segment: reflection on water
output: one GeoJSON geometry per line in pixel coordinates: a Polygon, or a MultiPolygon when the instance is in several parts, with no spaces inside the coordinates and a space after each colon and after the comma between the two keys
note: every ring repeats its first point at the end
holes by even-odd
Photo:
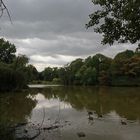
{"type": "Polygon", "coordinates": [[[28,122],[27,125],[19,128],[13,133],[8,138],[10,137],[14,139],[23,137],[25,135],[35,135],[38,128],[40,128],[40,134],[34,139],[60,140],[69,140],[73,139],[77,140],[81,138],[85,140],[122,140],[138,140],[140,136],[140,88],[108,87],[48,87],[42,88],[31,89],[25,93],[14,93],[0,94],[0,133],[0,137],[4,136],[3,130],[3,126],[7,126],[15,124],[28,122]],[[84,137],[81,135],[84,134],[84,137]]]}

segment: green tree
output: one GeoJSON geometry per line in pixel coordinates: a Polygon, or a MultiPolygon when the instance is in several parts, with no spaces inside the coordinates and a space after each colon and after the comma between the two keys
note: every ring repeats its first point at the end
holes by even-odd
{"type": "Polygon", "coordinates": [[[70,85],[70,80],[69,75],[70,77],[70,72],[68,67],[63,67],[58,70],[59,77],[61,81],[62,84],[66,85],[70,85]]]}
{"type": "Polygon", "coordinates": [[[49,67],[45,68],[45,69],[42,73],[43,76],[45,81],[52,81],[53,79],[53,69],[49,67]]]}
{"type": "MultiPolygon", "coordinates": [[[[16,54],[16,50],[15,45],[14,45],[8,42],[10,41],[5,41],[4,39],[0,39],[0,90],[6,91],[9,90],[18,90],[27,87],[27,85],[31,77],[29,75],[29,69],[28,64],[29,60],[25,55],[21,55],[16,57],[15,52],[16,54]]],[[[32,75],[33,73],[35,71],[32,71],[32,75]]]]}
{"type": "Polygon", "coordinates": [[[29,82],[35,80],[37,80],[39,77],[38,71],[37,70],[34,66],[30,64],[31,65],[29,65],[26,67],[28,79],[29,82]]]}
{"type": "Polygon", "coordinates": [[[27,81],[26,79],[27,77],[23,71],[19,70],[15,70],[12,68],[7,64],[3,65],[0,65],[0,92],[1,90],[4,91],[18,90],[24,88],[27,86],[27,81]]]}
{"type": "Polygon", "coordinates": [[[100,79],[103,79],[101,77],[103,76],[104,78],[104,75],[108,75],[108,71],[110,67],[111,61],[112,63],[112,59],[101,54],[97,54],[92,57],[93,58],[87,57],[89,58],[85,60],[85,64],[89,67],[92,67],[96,69],[96,81],[99,85],[100,81],[99,78],[100,76],[100,79]]]}
{"type": "Polygon", "coordinates": [[[75,76],[76,76],[77,82],[77,84],[84,85],[86,85],[86,81],[85,72],[88,67],[85,65],[83,65],[77,72],[75,76]]]}
{"type": "Polygon", "coordinates": [[[129,59],[134,56],[134,52],[131,50],[128,50],[121,52],[116,55],[114,59],[115,61],[119,61],[129,59]]]}
{"type": "Polygon", "coordinates": [[[1,38],[0,41],[0,60],[1,62],[9,64],[13,62],[16,56],[15,55],[16,50],[15,45],[10,43],[11,42],[4,40],[6,39],[1,38]]]}
{"type": "Polygon", "coordinates": [[[26,67],[29,61],[29,58],[25,55],[21,55],[17,56],[14,60],[14,61],[12,65],[14,69],[22,69],[26,67]]]}
{"type": "Polygon", "coordinates": [[[56,78],[58,78],[59,74],[58,73],[58,69],[59,68],[55,67],[53,69],[53,79],[56,78]]]}
{"type": "Polygon", "coordinates": [[[140,40],[140,0],[92,0],[93,4],[98,6],[98,10],[93,13],[90,16],[89,14],[90,20],[86,26],[87,28],[92,27],[94,27],[94,31],[103,35],[103,38],[102,43],[105,44],[109,43],[111,45],[116,41],[120,43],[128,42],[129,41],[131,43],[135,43],[140,40]]]}
{"type": "Polygon", "coordinates": [[[84,74],[84,78],[86,82],[85,84],[88,85],[93,85],[97,84],[97,79],[96,81],[97,74],[97,70],[95,68],[89,67],[85,70],[84,74]]]}
{"type": "Polygon", "coordinates": [[[69,64],[67,69],[69,70],[69,80],[71,84],[75,84],[79,81],[76,81],[79,79],[76,79],[76,75],[77,71],[81,68],[83,64],[83,60],[79,58],[75,60],[70,63],[70,66],[69,64]]]}
{"type": "Polygon", "coordinates": [[[126,61],[130,61],[128,60],[134,56],[134,52],[130,50],[127,50],[119,53],[115,56],[113,62],[112,60],[111,69],[111,73],[114,75],[123,75],[123,71],[122,67],[123,67],[126,61]]]}

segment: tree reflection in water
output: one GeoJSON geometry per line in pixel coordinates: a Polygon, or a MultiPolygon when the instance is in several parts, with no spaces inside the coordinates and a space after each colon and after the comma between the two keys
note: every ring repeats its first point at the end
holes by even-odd
{"type": "Polygon", "coordinates": [[[99,117],[103,115],[105,115],[111,112],[112,111],[114,111],[122,117],[124,117],[128,119],[129,120],[135,120],[140,119],[140,107],[139,109],[140,103],[140,93],[139,95],[140,88],[136,88],[112,87],[60,87],[55,88],[49,88],[43,89],[39,92],[42,93],[44,95],[46,99],[52,99],[50,98],[59,99],[62,101],[68,103],[74,108],[79,111],[85,109],[94,111],[99,117]]]}
{"type": "MultiPolygon", "coordinates": [[[[48,87],[43,89],[31,89],[24,93],[9,93],[0,95],[0,113],[1,111],[0,120],[0,124],[1,128],[0,130],[0,134],[4,134],[3,126],[7,126],[24,122],[31,122],[34,124],[34,128],[39,128],[40,124],[42,121],[42,109],[45,108],[45,116],[44,120],[43,129],[51,129],[51,127],[47,127],[55,123],[66,123],[70,125],[69,119],[73,121],[73,126],[69,126],[70,128],[66,129],[68,132],[71,127],[71,129],[75,129],[77,126],[82,128],[86,127],[87,131],[91,131],[89,125],[92,126],[95,122],[98,123],[103,119],[107,121],[110,119],[124,119],[136,121],[140,121],[140,93],[139,95],[140,88],[135,88],[113,87],[48,87]],[[87,123],[90,125],[85,124],[87,119],[87,123]]],[[[14,139],[16,133],[11,133],[13,134],[9,136],[14,139]]],[[[96,130],[102,131],[97,126],[96,130]]],[[[102,127],[110,125],[103,124],[102,127]]],[[[122,120],[119,125],[121,125],[122,120]]],[[[52,136],[53,138],[53,133],[52,136]]],[[[6,139],[7,140],[7,136],[6,139]]]]}
{"type": "Polygon", "coordinates": [[[29,93],[27,92],[23,92],[25,93],[8,93],[0,94],[0,127],[0,137],[7,140],[8,139],[14,139],[15,135],[12,133],[11,132],[9,136],[6,135],[9,134],[10,128],[20,123],[24,123],[27,122],[27,116],[28,118],[31,114],[31,112],[36,105],[37,102],[36,101],[31,99],[27,97],[29,93]],[[5,138],[4,136],[5,134],[5,138]]]}

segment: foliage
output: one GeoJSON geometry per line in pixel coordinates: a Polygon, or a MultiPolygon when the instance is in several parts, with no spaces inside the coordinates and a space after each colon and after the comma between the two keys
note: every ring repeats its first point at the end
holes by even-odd
{"type": "Polygon", "coordinates": [[[15,55],[16,49],[14,45],[10,43],[8,42],[10,41],[5,41],[2,37],[0,40],[0,60],[1,62],[9,64],[13,62],[16,56],[15,55]]]}
{"type": "Polygon", "coordinates": [[[133,86],[131,85],[139,86],[140,80],[140,53],[138,52],[133,53],[135,52],[128,50],[119,53],[112,59],[101,54],[97,54],[93,56],[90,56],[84,60],[79,58],[66,65],[65,66],[60,68],[54,67],[55,68],[47,67],[43,70],[40,74],[32,64],[28,65],[29,59],[24,55],[15,56],[15,46],[10,44],[9,42],[2,39],[0,40],[4,42],[2,44],[0,47],[5,53],[2,53],[9,57],[4,57],[7,59],[3,59],[3,55],[1,55],[0,60],[0,90],[16,90],[21,89],[26,87],[28,83],[34,81],[39,81],[37,82],[43,81],[48,84],[61,84],[59,83],[66,85],[99,85],[124,86],[122,85],[129,86],[133,86]],[[11,53],[7,53],[8,49],[13,51],[9,51],[11,53]],[[7,44],[8,45],[3,45],[3,44],[7,44]],[[6,47],[6,49],[2,49],[6,47]]]}
{"type": "Polygon", "coordinates": [[[24,55],[17,56],[15,55],[16,51],[16,49],[14,45],[3,39],[0,39],[0,90],[4,91],[11,90],[17,90],[22,89],[26,87],[29,81],[37,79],[38,73],[35,67],[31,65],[28,65],[29,59],[24,55]]]}
{"type": "Polygon", "coordinates": [[[51,68],[52,67],[48,67],[44,69],[45,70],[41,72],[40,75],[41,79],[39,80],[51,81],[55,78],[58,78],[58,68],[57,67],[51,68]]]}
{"type": "Polygon", "coordinates": [[[6,67],[6,65],[3,67],[0,66],[0,90],[10,90],[17,89],[21,89],[26,87],[26,80],[24,75],[21,71],[17,71],[16,69],[16,71],[12,69],[7,65],[6,67]]]}
{"type": "Polygon", "coordinates": [[[30,64],[30,65],[27,66],[26,69],[28,77],[28,81],[30,82],[38,79],[39,77],[38,71],[37,70],[34,66],[30,64]]]}
{"type": "Polygon", "coordinates": [[[56,77],[53,73],[53,68],[48,67],[42,72],[43,74],[44,80],[48,81],[52,81],[53,84],[53,79],[58,78],[61,83],[65,85],[110,85],[119,86],[128,85],[130,86],[135,85],[139,85],[140,77],[140,57],[139,53],[134,53],[134,52],[130,50],[126,50],[126,51],[119,53],[112,59],[101,54],[97,54],[93,56],[90,56],[84,60],[82,59],[77,59],[73,61],[65,66],[61,68],[57,68],[55,71],[56,77]]]}
{"type": "Polygon", "coordinates": [[[117,55],[116,56],[113,61],[110,68],[110,71],[112,82],[111,84],[114,85],[130,85],[128,86],[136,85],[140,85],[139,82],[140,84],[140,55],[135,54],[132,52],[127,50],[127,51],[122,52],[117,55]]]}
{"type": "Polygon", "coordinates": [[[102,43],[105,44],[109,43],[111,45],[116,41],[120,43],[128,42],[129,41],[131,43],[135,43],[140,40],[140,1],[138,0],[96,0],[92,0],[93,4],[96,6],[98,6],[98,10],[93,13],[90,16],[89,14],[90,20],[86,26],[87,28],[92,27],[94,27],[94,31],[103,35],[103,38],[102,43]]]}
{"type": "Polygon", "coordinates": [[[134,52],[131,50],[126,50],[126,51],[119,53],[115,56],[114,60],[117,61],[125,60],[129,59],[134,56],[134,52]]]}
{"type": "Polygon", "coordinates": [[[46,69],[42,72],[44,75],[44,80],[51,81],[53,81],[54,78],[59,78],[62,84],[67,85],[95,85],[100,83],[101,79],[100,77],[104,77],[104,80],[108,78],[106,75],[106,73],[108,73],[112,59],[105,56],[101,54],[98,54],[92,57],[91,56],[85,59],[86,60],[80,59],[80,58],[73,61],[67,65],[63,67],[56,70],[57,76],[59,77],[55,77],[53,74],[53,68],[47,67],[49,68],[44,68],[46,69]]]}

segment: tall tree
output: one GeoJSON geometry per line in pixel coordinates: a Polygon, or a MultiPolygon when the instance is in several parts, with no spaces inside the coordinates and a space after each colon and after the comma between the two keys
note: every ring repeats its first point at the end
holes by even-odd
{"type": "Polygon", "coordinates": [[[0,40],[0,61],[4,63],[8,63],[8,64],[13,62],[13,61],[16,56],[15,57],[16,49],[15,45],[10,43],[11,42],[4,40],[2,37],[0,40]]]}
{"type": "Polygon", "coordinates": [[[92,27],[94,27],[94,31],[103,35],[102,45],[103,44],[107,44],[107,43],[111,45],[116,41],[120,43],[130,42],[131,44],[138,42],[140,39],[140,0],[92,0],[93,4],[98,6],[98,10],[96,11],[90,15],[89,14],[90,20],[86,26],[87,28],[92,27]]]}

